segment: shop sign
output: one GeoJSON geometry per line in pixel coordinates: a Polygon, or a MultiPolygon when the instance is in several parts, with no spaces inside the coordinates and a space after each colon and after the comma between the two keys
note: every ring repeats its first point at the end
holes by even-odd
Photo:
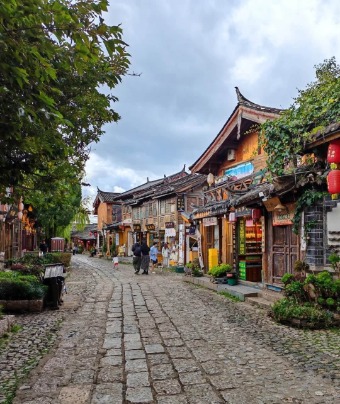
{"type": "Polygon", "coordinates": [[[263,199],[263,203],[267,211],[270,212],[274,211],[274,208],[280,203],[280,199],[277,197],[273,197],[275,198],[271,198],[265,201],[263,199]]]}
{"type": "Polygon", "coordinates": [[[196,227],[195,225],[191,225],[188,229],[188,234],[191,235],[195,235],[196,231],[196,227]]]}
{"type": "Polygon", "coordinates": [[[217,217],[206,217],[208,218],[203,218],[203,226],[208,226],[217,225],[217,217]]]}
{"type": "Polygon", "coordinates": [[[292,225],[293,223],[293,219],[295,212],[295,204],[287,204],[286,206],[286,210],[282,211],[283,212],[273,211],[273,226],[292,225]]]}
{"type": "Polygon", "coordinates": [[[146,224],[146,229],[149,231],[154,231],[155,229],[155,225],[153,224],[146,224]]]}
{"type": "Polygon", "coordinates": [[[184,195],[179,195],[177,198],[177,211],[184,211],[185,209],[184,195]]]}
{"type": "Polygon", "coordinates": [[[246,238],[245,227],[245,223],[244,219],[240,219],[239,224],[239,255],[244,255],[246,252],[246,238]]]}
{"type": "Polygon", "coordinates": [[[252,214],[252,209],[251,209],[244,207],[240,207],[235,210],[235,216],[238,217],[251,216],[252,214]]]}
{"type": "Polygon", "coordinates": [[[167,229],[174,228],[175,227],[174,222],[165,222],[165,228],[167,229]]]}
{"type": "Polygon", "coordinates": [[[139,224],[133,224],[133,230],[136,232],[140,232],[141,230],[141,225],[139,224]]]}

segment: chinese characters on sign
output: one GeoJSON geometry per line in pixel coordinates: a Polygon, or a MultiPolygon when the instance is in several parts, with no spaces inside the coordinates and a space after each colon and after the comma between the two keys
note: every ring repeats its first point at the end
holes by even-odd
{"type": "Polygon", "coordinates": [[[240,255],[244,255],[246,251],[246,247],[245,228],[245,223],[244,219],[240,219],[239,224],[239,253],[240,255]]]}
{"type": "Polygon", "coordinates": [[[184,195],[179,195],[177,198],[177,211],[185,211],[184,195]]]}
{"type": "Polygon", "coordinates": [[[287,209],[285,210],[280,212],[276,211],[273,211],[273,226],[288,225],[292,225],[293,223],[292,221],[294,217],[295,211],[295,204],[287,204],[285,208],[287,209]]]}

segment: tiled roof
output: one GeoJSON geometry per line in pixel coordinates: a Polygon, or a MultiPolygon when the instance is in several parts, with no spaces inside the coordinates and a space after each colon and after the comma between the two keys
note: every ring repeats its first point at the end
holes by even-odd
{"type": "MultiPolygon", "coordinates": [[[[208,162],[212,160],[212,155],[218,154],[221,149],[222,145],[229,141],[234,145],[235,140],[230,138],[232,133],[237,133],[241,131],[241,122],[258,123],[267,119],[272,118],[280,114],[283,110],[281,109],[266,107],[252,102],[243,96],[237,87],[235,86],[238,103],[229,117],[221,129],[206,149],[189,168],[191,170],[197,172],[203,172],[202,169],[205,165],[207,167],[209,166],[208,162]],[[256,111],[260,114],[254,114],[254,118],[245,117],[250,110],[256,111]]],[[[249,130],[248,126],[247,130],[249,130]]]]}
{"type": "Polygon", "coordinates": [[[97,190],[97,194],[95,199],[93,203],[93,207],[95,208],[95,212],[98,207],[100,203],[112,203],[116,202],[115,198],[121,194],[119,193],[109,192],[101,191],[98,187],[97,190]]]}
{"type": "Polygon", "coordinates": [[[159,189],[159,186],[172,184],[179,180],[191,175],[185,172],[185,165],[180,172],[173,174],[167,177],[165,175],[163,178],[156,180],[147,182],[137,187],[127,191],[121,194],[114,199],[117,201],[121,201],[125,204],[129,204],[136,203],[142,199],[149,197],[153,197],[154,193],[159,189]]]}

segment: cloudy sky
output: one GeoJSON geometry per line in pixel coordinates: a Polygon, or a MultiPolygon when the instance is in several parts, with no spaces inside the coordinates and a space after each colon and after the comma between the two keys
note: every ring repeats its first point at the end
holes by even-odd
{"type": "Polygon", "coordinates": [[[340,0],[110,0],[110,8],[105,21],[112,25],[121,24],[131,57],[131,72],[141,73],[140,77],[127,76],[113,92],[120,100],[113,106],[122,118],[119,122],[105,126],[106,133],[99,143],[92,145],[90,157],[86,169],[86,181],[92,185],[82,192],[93,202],[98,188],[104,191],[121,192],[146,182],[147,177],[151,180],[180,171],[185,163],[187,168],[200,156],[217,134],[237,104],[235,89],[237,85],[244,96],[254,102],[270,107],[285,108],[291,105],[298,89],[302,89],[315,78],[314,66],[334,56],[340,64],[340,0]]]}

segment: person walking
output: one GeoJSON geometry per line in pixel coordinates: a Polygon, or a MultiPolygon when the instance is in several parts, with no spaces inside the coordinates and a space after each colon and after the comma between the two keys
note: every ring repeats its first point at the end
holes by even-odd
{"type": "Polygon", "coordinates": [[[162,268],[168,268],[169,266],[169,262],[170,250],[167,243],[164,243],[162,250],[162,258],[163,256],[162,264],[162,268]]]}
{"type": "Polygon", "coordinates": [[[158,261],[157,258],[158,253],[157,242],[154,242],[151,248],[150,249],[150,256],[152,271],[153,272],[158,261]]]}
{"type": "Polygon", "coordinates": [[[143,240],[141,244],[141,256],[142,254],[141,261],[141,269],[143,270],[142,274],[148,274],[149,267],[150,261],[150,254],[149,256],[150,249],[146,242],[146,240],[143,240]]]}
{"type": "Polygon", "coordinates": [[[135,272],[135,274],[139,274],[139,273],[141,266],[141,246],[139,242],[137,241],[132,247],[132,249],[131,249],[134,255],[133,258],[133,265],[135,272]]]}

